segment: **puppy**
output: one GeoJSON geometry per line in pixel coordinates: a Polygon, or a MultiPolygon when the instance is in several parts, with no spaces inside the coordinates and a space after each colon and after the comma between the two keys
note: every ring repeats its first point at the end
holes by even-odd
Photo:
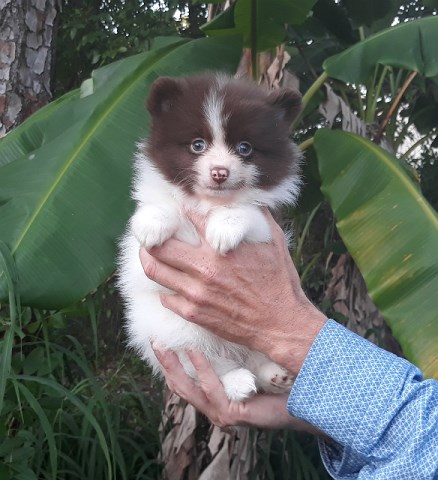
{"type": "Polygon", "coordinates": [[[227,396],[234,401],[240,401],[259,391],[279,393],[290,388],[293,379],[286,371],[262,354],[224,340],[181,318],[161,305],[159,295],[164,289],[145,276],[139,260],[139,251],[141,244],[147,248],[160,245],[172,237],[194,245],[200,244],[198,234],[184,214],[189,209],[206,218],[206,239],[218,255],[224,255],[242,242],[258,243],[271,241],[270,229],[260,207],[277,208],[282,205],[294,203],[299,192],[299,152],[289,138],[289,126],[301,109],[301,96],[297,91],[285,89],[270,93],[247,81],[230,78],[220,73],[182,78],[160,77],[153,83],[147,104],[152,121],[148,140],[140,144],[136,158],[133,197],[137,206],[121,244],[119,286],[126,305],[127,329],[130,343],[152,367],[155,373],[159,373],[159,365],[151,347],[151,341],[176,352],[186,372],[195,378],[194,369],[185,353],[188,348],[203,351],[223,383],[227,396]]]}

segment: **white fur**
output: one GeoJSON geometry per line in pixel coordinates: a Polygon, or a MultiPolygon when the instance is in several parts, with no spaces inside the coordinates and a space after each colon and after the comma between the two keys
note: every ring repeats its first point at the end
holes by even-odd
{"type": "MultiPolygon", "coordinates": [[[[213,143],[205,153],[199,156],[195,169],[196,174],[195,195],[188,196],[178,185],[169,183],[142,152],[136,155],[136,171],[133,188],[133,197],[137,204],[137,208],[129,223],[127,231],[121,243],[119,286],[126,303],[127,328],[130,345],[150,364],[155,372],[159,373],[159,365],[151,346],[151,341],[155,341],[160,345],[177,353],[184,368],[189,375],[195,377],[194,369],[185,353],[186,349],[196,349],[204,353],[221,379],[228,397],[233,400],[240,401],[252,395],[259,388],[268,391],[276,392],[290,388],[290,377],[285,381],[285,370],[258,352],[252,352],[248,348],[225,341],[194,324],[186,321],[161,305],[159,294],[164,289],[146,277],[139,260],[139,251],[141,243],[149,248],[156,245],[160,245],[172,236],[194,245],[200,244],[198,234],[184,214],[188,208],[206,217],[206,239],[219,254],[225,254],[243,242],[257,243],[271,241],[269,226],[259,207],[264,206],[275,208],[282,204],[293,204],[299,192],[300,181],[296,174],[286,178],[276,187],[269,190],[255,188],[258,172],[254,165],[242,163],[238,156],[229,150],[225,143],[223,130],[226,119],[220,119],[222,100],[216,92],[209,96],[204,111],[213,132],[213,143]],[[226,183],[227,188],[214,190],[215,185],[210,174],[211,169],[219,165],[228,169],[230,173],[226,183]]],[[[140,144],[140,152],[144,151],[144,146],[140,144]]]]}
{"type": "Polygon", "coordinates": [[[214,140],[218,139],[223,138],[224,132],[224,124],[227,120],[221,114],[223,107],[223,98],[217,90],[212,89],[209,94],[204,105],[204,114],[211,128],[214,140]]]}

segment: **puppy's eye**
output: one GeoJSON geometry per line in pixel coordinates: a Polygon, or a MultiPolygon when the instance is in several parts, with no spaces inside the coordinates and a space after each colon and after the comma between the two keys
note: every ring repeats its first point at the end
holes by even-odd
{"type": "Polygon", "coordinates": [[[244,141],[242,142],[241,142],[237,145],[236,150],[238,154],[244,157],[248,157],[252,152],[253,150],[252,145],[248,142],[244,141]]]}
{"type": "Polygon", "coordinates": [[[207,146],[206,142],[202,139],[195,139],[191,144],[190,148],[193,153],[197,153],[198,154],[203,152],[206,150],[207,146]]]}

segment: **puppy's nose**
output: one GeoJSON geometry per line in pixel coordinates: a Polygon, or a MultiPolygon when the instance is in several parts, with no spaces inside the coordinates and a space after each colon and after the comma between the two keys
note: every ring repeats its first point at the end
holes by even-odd
{"type": "Polygon", "coordinates": [[[211,176],[214,181],[219,184],[221,184],[226,181],[229,175],[229,171],[227,168],[220,166],[216,166],[211,169],[211,176]]]}

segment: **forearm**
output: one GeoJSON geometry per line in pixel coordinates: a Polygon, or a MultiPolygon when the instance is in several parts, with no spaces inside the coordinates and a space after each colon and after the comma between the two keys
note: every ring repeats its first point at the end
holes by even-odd
{"type": "Polygon", "coordinates": [[[345,329],[333,321],[329,321],[315,341],[298,376],[288,401],[289,413],[316,426],[337,442],[321,442],[321,452],[327,468],[335,478],[371,478],[376,479],[399,478],[410,478],[433,479],[438,471],[438,382],[433,380],[422,381],[421,372],[408,362],[381,349],[345,329]]]}

